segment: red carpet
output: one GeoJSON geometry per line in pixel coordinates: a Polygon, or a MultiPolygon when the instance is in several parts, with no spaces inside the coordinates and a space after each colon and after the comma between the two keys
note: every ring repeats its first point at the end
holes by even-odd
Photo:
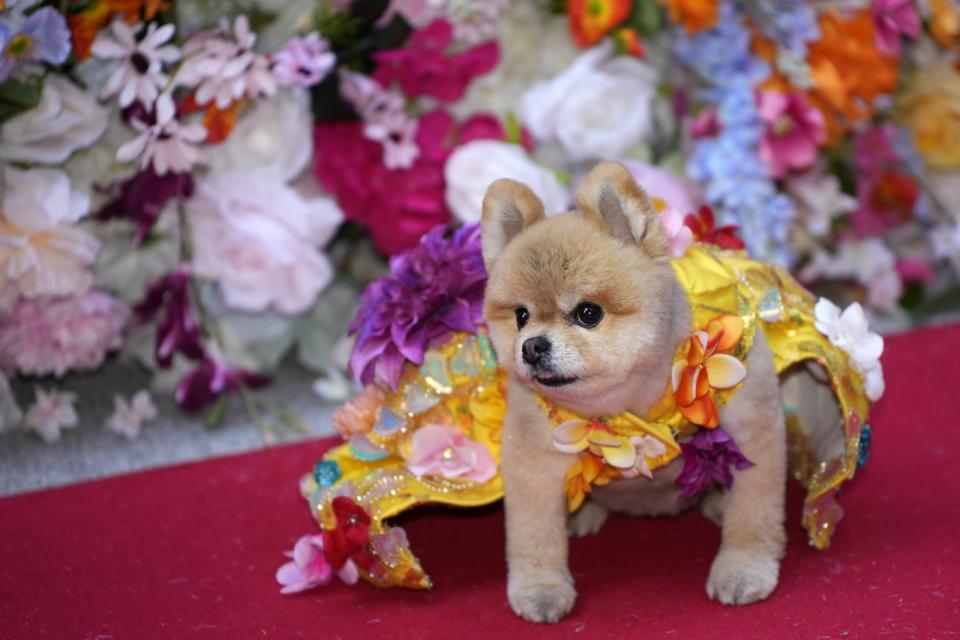
{"type": "Polygon", "coordinates": [[[735,610],[708,601],[703,588],[720,532],[695,512],[675,520],[612,520],[599,536],[572,543],[572,566],[580,596],[572,615],[555,627],[537,627],[516,619],[506,604],[502,514],[498,507],[475,513],[433,511],[415,515],[404,523],[415,548],[436,583],[432,592],[378,590],[364,583],[351,588],[339,583],[295,597],[281,596],[273,577],[285,549],[314,526],[297,491],[297,479],[331,443],[317,442],[110,479],[0,501],[0,638],[7,640],[49,638],[175,639],[306,638],[534,638],[550,636],[593,638],[891,638],[946,639],[960,636],[960,471],[960,429],[954,416],[960,376],[960,325],[889,339],[885,359],[888,393],[873,415],[874,441],[869,464],[840,500],[848,512],[828,552],[808,549],[799,522],[799,493],[794,486],[789,513],[790,549],[782,567],[780,587],[767,602],[735,610]]]}

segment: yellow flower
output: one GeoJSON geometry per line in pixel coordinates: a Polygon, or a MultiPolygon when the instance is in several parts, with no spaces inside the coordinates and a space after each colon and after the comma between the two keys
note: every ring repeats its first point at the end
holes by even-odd
{"type": "Polygon", "coordinates": [[[960,73],[950,65],[942,65],[919,71],[898,97],[894,111],[896,121],[911,131],[915,145],[929,166],[934,169],[947,170],[960,168],[960,73]]]}
{"type": "Polygon", "coordinates": [[[955,47],[960,46],[960,11],[947,0],[932,0],[930,4],[930,13],[929,26],[932,37],[942,46],[947,47],[955,47]]]}

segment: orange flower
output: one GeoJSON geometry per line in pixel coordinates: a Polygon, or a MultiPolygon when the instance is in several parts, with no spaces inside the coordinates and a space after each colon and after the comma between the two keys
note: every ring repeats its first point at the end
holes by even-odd
{"type": "Polygon", "coordinates": [[[852,125],[870,118],[874,112],[873,104],[879,95],[893,93],[898,81],[898,57],[882,54],[876,47],[874,22],[869,9],[864,9],[845,19],[833,10],[821,13],[818,21],[821,35],[819,40],[808,45],[810,74],[814,87],[807,96],[808,100],[822,111],[827,125],[828,144],[836,144],[852,125]]]}
{"type": "Polygon", "coordinates": [[[79,61],[89,58],[92,45],[99,30],[105,27],[115,15],[120,15],[130,26],[144,20],[152,20],[158,12],[168,10],[171,6],[164,0],[70,0],[70,11],[68,11],[68,24],[71,34],[75,58],[79,61]]]}
{"type": "Polygon", "coordinates": [[[607,484],[614,478],[616,471],[611,469],[604,464],[603,459],[589,452],[583,452],[569,469],[566,475],[566,493],[568,509],[571,513],[581,506],[587,494],[591,492],[593,485],[601,486],[607,484]]]}
{"type": "Polygon", "coordinates": [[[728,354],[739,342],[743,332],[743,320],[737,315],[720,315],[709,321],[706,331],[695,332],[690,338],[686,358],[675,361],[672,372],[672,387],[677,405],[682,415],[692,423],[708,428],[716,428],[719,422],[716,408],[709,389],[730,389],[745,379],[746,369],[738,359],[728,354]]]}
{"type": "Polygon", "coordinates": [[[668,8],[670,20],[676,24],[682,24],[685,28],[687,33],[691,34],[706,29],[712,28],[717,25],[719,0],[660,0],[660,4],[665,4],[668,8]]]}
{"type": "Polygon", "coordinates": [[[202,122],[207,131],[206,143],[215,144],[225,141],[236,125],[237,116],[239,112],[246,103],[247,99],[241,99],[230,103],[225,109],[219,109],[213,101],[206,109],[202,122]]]}
{"type": "Polygon", "coordinates": [[[372,429],[376,421],[378,412],[386,400],[386,392],[379,386],[371,384],[365,387],[361,393],[341,406],[335,414],[332,421],[335,428],[346,439],[357,433],[364,433],[372,429]]]}
{"type": "Polygon", "coordinates": [[[957,8],[947,0],[931,0],[930,7],[930,19],[929,26],[932,37],[943,47],[960,47],[960,15],[957,8]]]}
{"type": "Polygon", "coordinates": [[[636,31],[632,28],[624,27],[616,31],[613,35],[618,53],[625,53],[638,58],[645,58],[645,50],[636,31]]]}
{"type": "Polygon", "coordinates": [[[628,16],[632,8],[632,0],[567,0],[567,11],[570,21],[570,27],[574,41],[580,47],[588,47],[595,44],[611,31],[628,16]]]}

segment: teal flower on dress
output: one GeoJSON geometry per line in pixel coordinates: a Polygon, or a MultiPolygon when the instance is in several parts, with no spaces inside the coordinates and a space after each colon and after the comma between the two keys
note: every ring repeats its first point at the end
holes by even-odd
{"type": "Polygon", "coordinates": [[[857,468],[859,469],[864,467],[869,458],[869,450],[872,439],[872,426],[869,424],[865,424],[859,435],[858,449],[857,468]]]}
{"type": "Polygon", "coordinates": [[[332,460],[320,460],[315,464],[314,471],[314,477],[318,485],[322,487],[329,487],[334,485],[342,476],[342,472],[337,462],[332,460]]]}

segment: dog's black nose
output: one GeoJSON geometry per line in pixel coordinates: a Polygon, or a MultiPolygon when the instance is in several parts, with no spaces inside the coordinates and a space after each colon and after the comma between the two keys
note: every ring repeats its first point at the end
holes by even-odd
{"type": "Polygon", "coordinates": [[[540,336],[528,339],[522,345],[523,359],[528,365],[534,365],[540,362],[544,355],[550,351],[551,347],[551,342],[545,337],[540,336]]]}

